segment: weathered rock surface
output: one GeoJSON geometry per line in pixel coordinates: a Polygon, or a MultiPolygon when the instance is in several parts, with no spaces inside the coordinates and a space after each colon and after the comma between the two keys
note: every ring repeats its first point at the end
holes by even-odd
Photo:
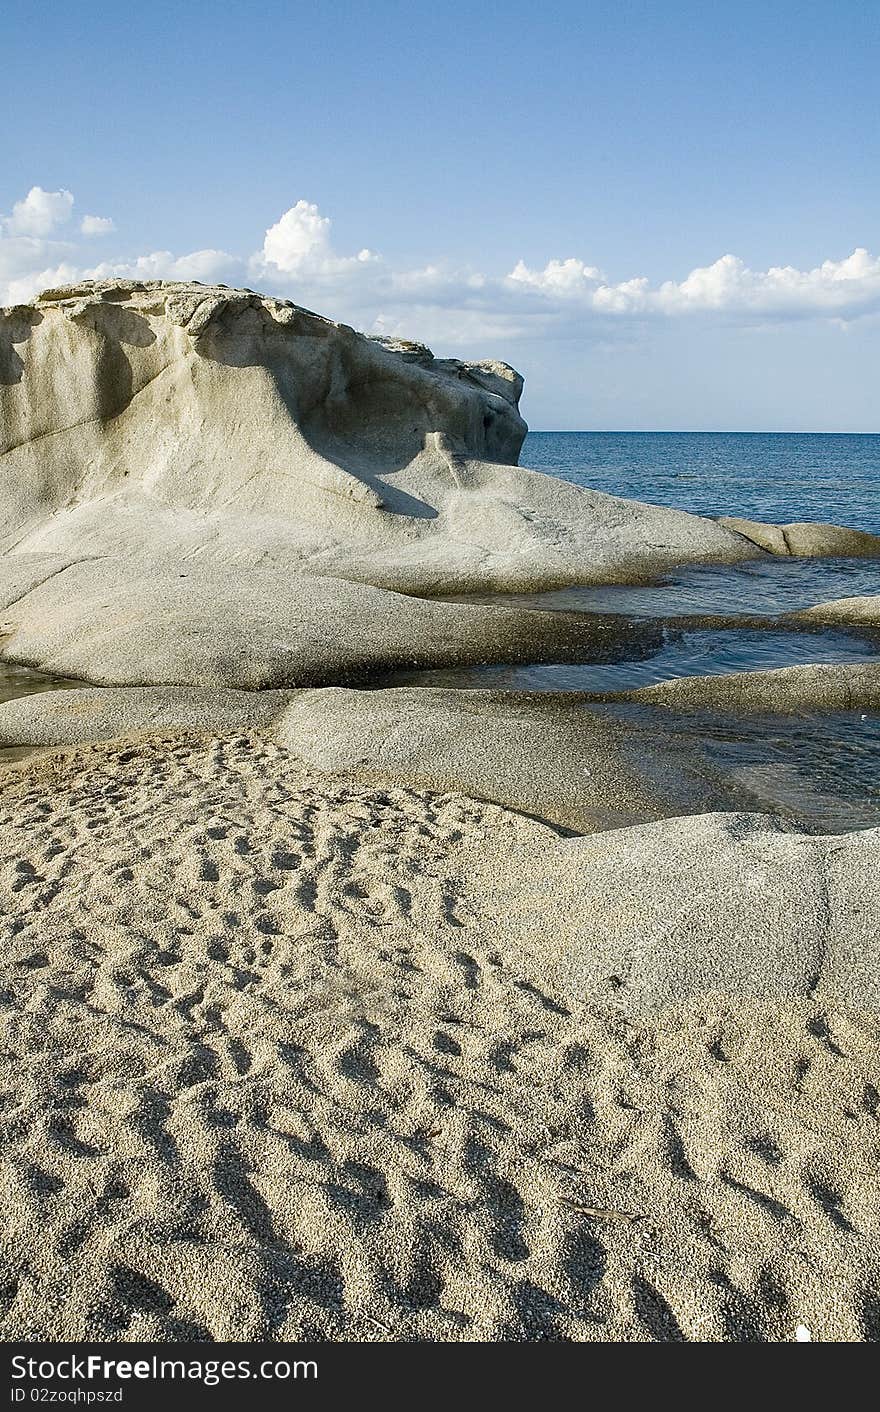
{"type": "Polygon", "coordinates": [[[823,711],[844,711],[880,708],[880,665],[879,661],[866,663],[810,664],[767,670],[698,677],[675,678],[607,698],[613,700],[641,701],[669,707],[717,709],[723,711],[753,713],[787,713],[811,709],[823,711]]]}
{"type": "Polygon", "coordinates": [[[739,534],[759,548],[776,555],[807,558],[828,556],[880,558],[880,537],[868,532],[826,523],[812,522],[795,522],[779,525],[733,516],[720,516],[718,522],[739,534]]]}
{"type": "Polygon", "coordinates": [[[745,795],[727,784],[699,753],[680,740],[673,742],[656,730],[644,730],[592,713],[576,696],[419,688],[365,692],[331,688],[297,694],[291,699],[271,732],[312,769],[356,772],[362,777],[391,779],[410,788],[455,791],[511,807],[576,832],[590,832],[669,815],[742,804],[745,795]]]}
{"type": "MultiPolygon", "coordinates": [[[[656,639],[659,630],[649,624],[627,627],[581,616],[502,607],[456,604],[415,599],[360,583],[265,569],[238,570],[198,564],[147,567],[111,558],[73,563],[42,558],[38,567],[43,579],[0,611],[0,649],[7,660],[106,686],[168,685],[217,686],[252,690],[354,681],[378,671],[490,660],[555,660],[588,650],[602,659],[656,639]]],[[[36,570],[21,571],[19,556],[0,557],[0,598],[12,595],[2,587],[9,564],[16,590],[33,582],[36,570]]]]}
{"type": "Polygon", "coordinates": [[[332,687],[314,690],[249,692],[216,687],[82,688],[41,693],[0,703],[0,744],[20,746],[66,746],[154,734],[197,732],[225,735],[258,730],[280,741],[312,770],[389,781],[414,789],[451,790],[506,806],[574,832],[587,832],[712,808],[754,806],[754,798],[721,776],[689,742],[595,714],[575,696],[418,688],[364,691],[332,687]]]}
{"type": "MultiPolygon", "coordinates": [[[[453,617],[410,600],[356,599],[340,580],[411,593],[520,590],[645,577],[680,562],[738,561],[761,552],[819,552],[817,534],[832,552],[870,552],[871,535],[793,525],[748,539],[744,521],[725,523],[582,489],[514,465],[526,429],[518,410],[522,379],[505,364],[436,359],[423,345],[369,338],[287,302],[224,287],[115,280],[46,292],[32,305],[7,309],[0,315],[0,458],[5,486],[0,512],[0,603],[14,623],[0,653],[105,683],[186,683],[249,687],[346,679],[344,673],[410,656],[410,664],[443,661],[439,643],[453,617]],[[193,588],[198,576],[213,573],[212,588],[193,588]],[[265,573],[277,575],[271,603],[265,573]]],[[[478,630],[480,649],[499,642],[478,630]]]]}
{"type": "Polygon", "coordinates": [[[519,856],[495,861],[499,874],[492,895],[516,945],[533,954],[541,937],[546,979],[567,994],[602,994],[632,1010],[661,1009],[679,997],[715,991],[764,997],[823,996],[860,1008],[880,1008],[880,971],[876,963],[880,936],[875,870],[880,862],[880,829],[831,838],[807,837],[764,815],[723,813],[655,822],[558,843],[555,867],[542,856],[540,869],[519,856]]]}
{"type": "Polygon", "coordinates": [[[880,628],[880,596],[860,596],[828,601],[800,611],[792,616],[816,622],[834,624],[840,623],[880,628]]]}
{"type": "Polygon", "coordinates": [[[103,688],[85,687],[37,693],[0,702],[0,744],[28,746],[67,746],[158,733],[187,732],[231,734],[269,728],[282,713],[293,693],[279,690],[258,692],[218,688],[148,686],[128,688],[103,688]]]}
{"type": "Polygon", "coordinates": [[[8,309],[0,320],[0,448],[5,490],[0,517],[0,549],[65,555],[207,560],[243,569],[256,564],[352,578],[411,591],[524,588],[644,574],[680,560],[737,560],[754,554],[753,546],[714,521],[579,489],[514,465],[526,429],[517,409],[521,378],[505,364],[435,359],[426,348],[371,339],[283,301],[222,287],[115,281],[47,292],[31,306],[8,309]]]}

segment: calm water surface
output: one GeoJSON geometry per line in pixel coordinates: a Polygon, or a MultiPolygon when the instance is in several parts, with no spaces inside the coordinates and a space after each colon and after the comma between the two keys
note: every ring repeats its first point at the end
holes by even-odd
{"type": "Polygon", "coordinates": [[[529,432],[520,459],[521,465],[605,492],[711,516],[733,514],[776,522],[807,520],[833,522],[880,533],[880,435],[839,435],[740,433],[678,433],[529,432]]]}

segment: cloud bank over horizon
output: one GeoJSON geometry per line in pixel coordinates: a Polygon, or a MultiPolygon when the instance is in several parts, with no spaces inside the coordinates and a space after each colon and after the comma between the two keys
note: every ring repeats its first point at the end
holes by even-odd
{"type": "Polygon", "coordinates": [[[598,268],[576,257],[550,258],[542,268],[530,268],[522,259],[506,274],[438,263],[400,270],[368,247],[347,255],[333,246],[331,220],[313,203],[300,199],[265,231],[261,247],[246,256],[211,247],[178,255],[167,249],[95,260],[95,243],[117,232],[112,217],[89,214],[74,222],[74,195],[68,190],[48,191],[35,185],[0,218],[0,305],[26,302],[42,289],[90,278],[180,279],[254,286],[379,333],[472,344],[475,339],[606,337],[615,325],[697,318],[756,326],[807,319],[845,324],[880,311],[880,259],[862,248],[804,271],[789,265],[755,271],[729,252],[682,278],[652,285],[644,275],[613,282],[598,268]]]}

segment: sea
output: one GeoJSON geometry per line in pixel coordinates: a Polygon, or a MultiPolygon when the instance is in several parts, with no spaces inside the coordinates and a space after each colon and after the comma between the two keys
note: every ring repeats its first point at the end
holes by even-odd
{"type": "Polygon", "coordinates": [[[827,521],[880,533],[880,435],[698,432],[537,432],[528,433],[520,458],[521,465],[594,489],[709,516],[736,515],[773,522],[804,520],[827,521]]]}

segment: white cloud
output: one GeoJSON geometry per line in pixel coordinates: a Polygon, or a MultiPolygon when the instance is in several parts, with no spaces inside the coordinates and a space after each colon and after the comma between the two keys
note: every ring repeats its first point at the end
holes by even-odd
{"type": "Polygon", "coordinates": [[[87,214],[81,219],[80,230],[83,235],[89,237],[100,236],[114,232],[116,228],[115,223],[111,218],[87,214]]]}
{"type": "Polygon", "coordinates": [[[708,266],[695,268],[683,281],[665,281],[653,289],[643,276],[610,285],[597,270],[576,260],[552,261],[542,270],[529,270],[521,261],[510,274],[507,281],[551,300],[571,301],[597,313],[615,315],[674,315],[710,313],[768,319],[811,316],[836,316],[847,319],[880,308],[880,260],[861,247],[841,261],[827,260],[815,268],[804,271],[788,266],[753,272],[737,256],[726,254],[708,266]]]}
{"type": "MultiPolygon", "coordinates": [[[[62,263],[7,280],[5,286],[0,282],[0,289],[5,290],[2,302],[8,305],[30,302],[40,291],[69,284],[79,277],[79,269],[72,264],[62,263]]],[[[0,273],[2,273],[2,264],[0,264],[0,273]]]]}
{"type": "Polygon", "coordinates": [[[282,216],[278,222],[266,231],[262,253],[263,263],[286,273],[296,273],[305,263],[318,261],[325,262],[330,258],[330,246],[329,235],[331,223],[329,219],[321,216],[316,205],[300,200],[282,216]]]}
{"type": "Polygon", "coordinates": [[[628,325],[634,333],[643,321],[697,318],[756,324],[811,317],[846,322],[880,310],[880,260],[863,249],[805,270],[783,265],[756,272],[731,253],[686,275],[654,284],[641,274],[614,282],[597,267],[573,256],[532,268],[520,260],[507,275],[435,262],[414,268],[398,268],[368,249],[341,255],[333,245],[331,220],[314,204],[300,199],[266,230],[261,247],[248,258],[211,247],[181,255],[165,250],[108,258],[95,265],[86,240],[115,229],[108,218],[86,215],[71,241],[54,234],[70,218],[74,197],[67,191],[47,192],[36,185],[0,222],[0,303],[23,302],[45,287],[84,278],[188,279],[258,287],[364,327],[474,348],[484,339],[503,349],[504,340],[549,337],[598,340],[628,325]]]}
{"type": "Polygon", "coordinates": [[[309,274],[322,276],[343,274],[358,266],[375,262],[377,258],[369,249],[362,249],[356,256],[340,257],[332,248],[330,238],[331,222],[329,217],[322,216],[316,204],[300,200],[285,212],[276,224],[266,231],[262,251],[253,257],[252,264],[254,269],[272,274],[309,274]]]}
{"type": "Polygon", "coordinates": [[[56,271],[63,267],[76,273],[77,268],[72,259],[74,248],[66,243],[23,236],[5,236],[0,231],[0,304],[25,302],[40,290],[54,284],[56,271]]]}
{"type": "Polygon", "coordinates": [[[664,284],[658,292],[658,300],[666,312],[678,312],[693,307],[713,309],[721,308],[748,313],[771,315],[835,314],[852,317],[877,306],[880,301],[880,260],[858,247],[851,255],[839,261],[827,260],[813,269],[802,271],[790,266],[772,267],[765,272],[752,271],[734,255],[726,255],[709,267],[694,270],[680,285],[664,284]]]}
{"type": "Polygon", "coordinates": [[[229,277],[242,278],[245,263],[221,250],[205,249],[176,258],[171,251],[156,251],[128,260],[108,260],[81,272],[79,278],[104,279],[120,277],[148,280],[162,279],[173,280],[195,280],[205,283],[228,282],[229,277]]]}
{"type": "Polygon", "coordinates": [[[74,202],[72,194],[66,190],[50,192],[38,186],[33,186],[24,199],[14,204],[11,216],[2,219],[2,224],[11,236],[48,237],[57,225],[64,224],[70,217],[74,202]]]}
{"type": "Polygon", "coordinates": [[[509,276],[510,281],[543,292],[576,297],[594,288],[602,279],[599,270],[575,258],[563,260],[551,260],[541,272],[530,271],[523,261],[519,261],[509,276]]]}

